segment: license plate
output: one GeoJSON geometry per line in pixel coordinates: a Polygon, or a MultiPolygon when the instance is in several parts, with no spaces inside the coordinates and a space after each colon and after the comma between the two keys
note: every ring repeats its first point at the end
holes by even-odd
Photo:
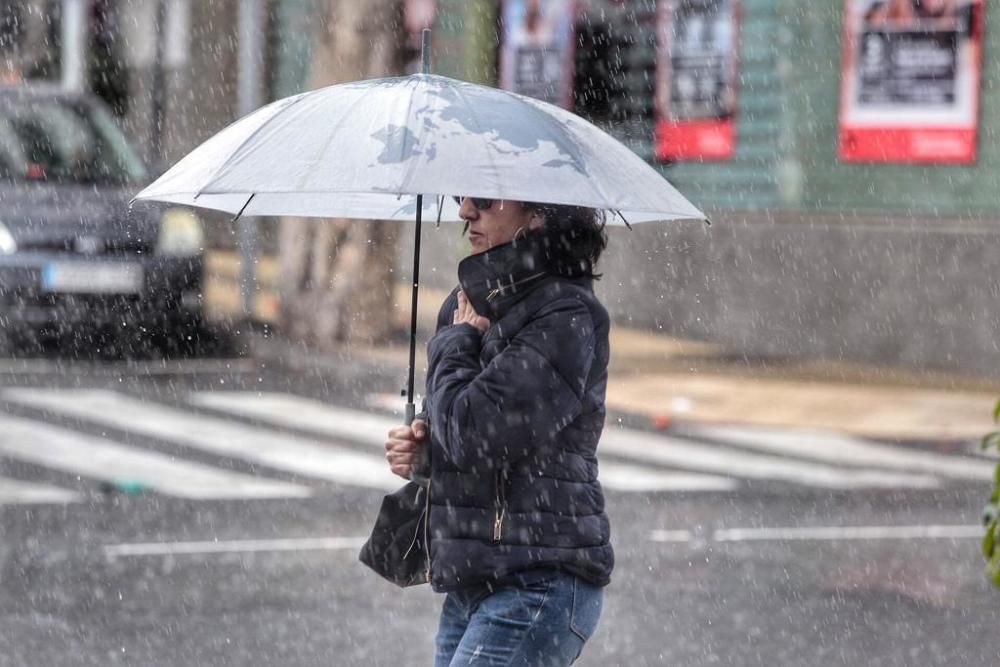
{"type": "Polygon", "coordinates": [[[52,263],[45,266],[42,272],[42,288],[47,291],[69,293],[110,294],[132,294],[141,292],[143,284],[143,270],[141,266],[133,264],[52,263]]]}

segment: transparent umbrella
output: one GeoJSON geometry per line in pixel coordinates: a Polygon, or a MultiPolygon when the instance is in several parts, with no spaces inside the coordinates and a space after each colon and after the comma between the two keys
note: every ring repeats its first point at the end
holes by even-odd
{"type": "Polygon", "coordinates": [[[436,215],[438,220],[459,221],[458,208],[448,195],[583,206],[611,211],[610,225],[685,219],[705,219],[705,215],[635,153],[596,126],[562,108],[505,91],[426,73],[402,77],[367,80],[331,86],[278,100],[239,120],[204,142],[136,196],[135,200],[154,200],[214,209],[241,215],[294,216],[417,221],[406,414],[408,423],[413,415],[413,381],[421,219],[425,215],[436,215]]]}

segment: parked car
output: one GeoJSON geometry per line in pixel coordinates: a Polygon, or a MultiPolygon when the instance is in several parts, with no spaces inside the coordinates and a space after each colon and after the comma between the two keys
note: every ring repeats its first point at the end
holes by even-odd
{"type": "Polygon", "coordinates": [[[24,83],[0,87],[0,329],[6,342],[22,337],[32,341],[55,337],[82,347],[108,345],[108,341],[136,346],[156,340],[173,347],[185,347],[202,334],[202,284],[204,232],[199,216],[190,209],[146,204],[129,207],[129,199],[150,179],[145,165],[117,125],[110,111],[93,95],[66,92],[51,84],[24,83]]]}

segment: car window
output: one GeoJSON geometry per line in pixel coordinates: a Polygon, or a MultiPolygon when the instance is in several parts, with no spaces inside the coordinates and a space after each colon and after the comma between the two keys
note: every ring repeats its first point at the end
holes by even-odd
{"type": "Polygon", "coordinates": [[[106,111],[58,99],[8,99],[0,109],[0,179],[21,182],[37,181],[105,185],[122,185],[141,182],[146,176],[142,163],[106,111]]]}

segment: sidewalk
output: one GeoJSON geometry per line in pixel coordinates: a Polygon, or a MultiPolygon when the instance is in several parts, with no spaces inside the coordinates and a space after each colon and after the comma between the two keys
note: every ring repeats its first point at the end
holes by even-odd
{"type": "Polygon", "coordinates": [[[990,416],[1000,389],[960,389],[962,382],[942,376],[912,377],[842,364],[805,363],[752,366],[720,356],[689,355],[685,350],[685,343],[620,330],[612,335],[612,355],[618,354],[609,382],[608,404],[615,409],[645,415],[657,422],[706,422],[828,430],[874,438],[927,441],[976,440],[992,429],[990,416]],[[655,361],[625,350],[618,342],[623,338],[635,338],[651,347],[675,343],[679,351],[668,359],[677,363],[675,370],[652,370],[655,361]]]}
{"type": "MultiPolygon", "coordinates": [[[[875,438],[942,442],[976,440],[992,429],[991,413],[1000,392],[1000,382],[929,373],[919,373],[847,363],[762,359],[744,360],[715,345],[673,338],[653,332],[614,326],[611,335],[612,360],[610,365],[607,402],[609,410],[642,416],[659,428],[699,422],[826,430],[875,438]]],[[[345,347],[332,354],[317,355],[275,339],[255,343],[253,353],[297,368],[323,366],[333,371],[344,363],[375,363],[387,372],[398,372],[403,385],[409,348],[403,343],[380,347],[345,347]]],[[[426,362],[424,348],[445,292],[421,289],[417,354],[418,394],[426,362]]],[[[404,331],[408,323],[409,287],[398,285],[396,299],[400,328],[404,331]]]]}

